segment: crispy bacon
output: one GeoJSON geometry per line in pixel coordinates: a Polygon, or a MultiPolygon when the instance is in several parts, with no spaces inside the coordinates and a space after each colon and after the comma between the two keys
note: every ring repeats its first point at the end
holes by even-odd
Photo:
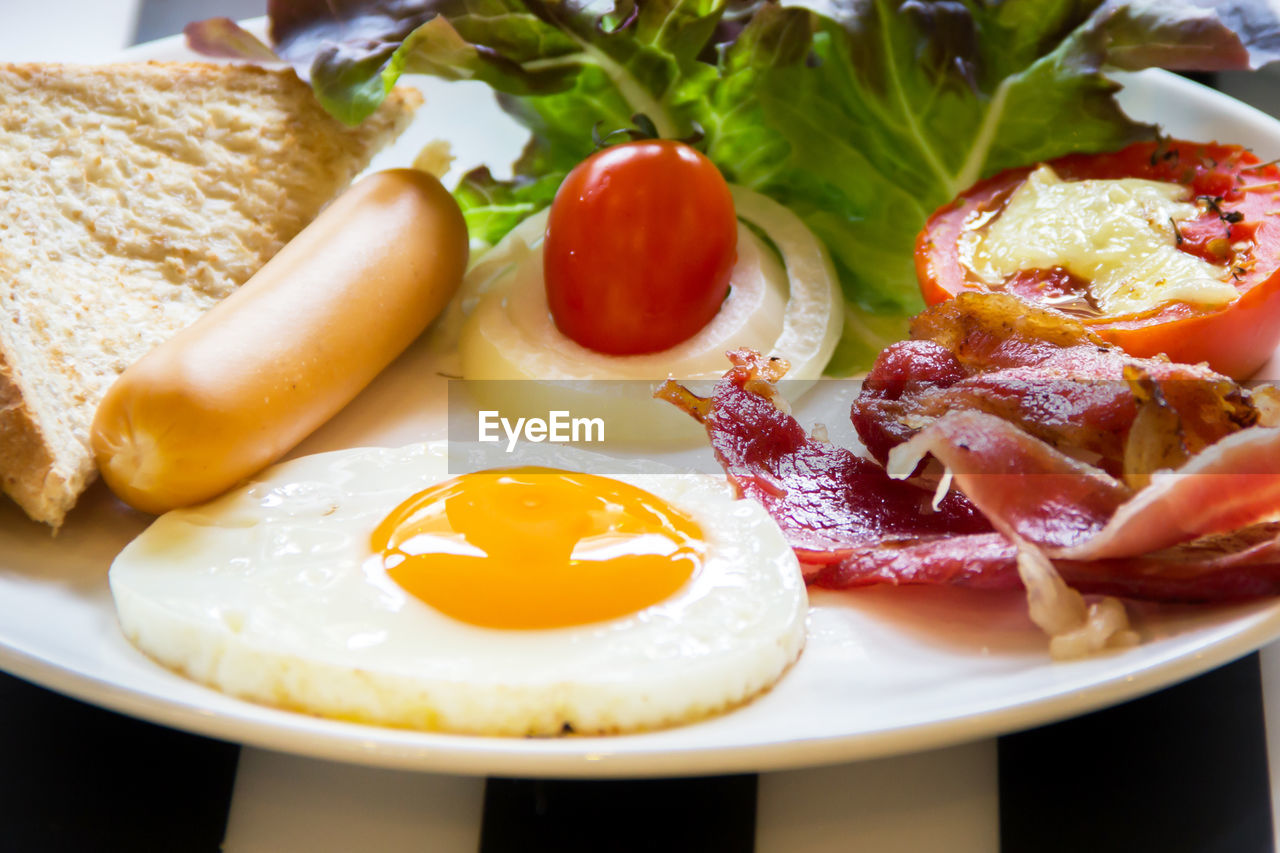
{"type": "Polygon", "coordinates": [[[1084,543],[1099,534],[1132,494],[1126,486],[1097,469],[1073,459],[1000,418],[981,412],[963,410],[949,413],[890,453],[888,475],[906,477],[923,457],[930,454],[950,470],[954,487],[965,494],[997,530],[1011,538],[1032,543],[1048,553],[1084,543]]]}
{"type": "MultiPolygon", "coordinates": [[[[1069,585],[1085,594],[1115,595],[1150,601],[1191,603],[1236,600],[1280,593],[1280,526],[1259,525],[1226,537],[1213,537],[1142,556],[1088,561],[1054,559],[1054,566],[1069,585]]],[[[1017,547],[1000,534],[990,533],[929,540],[912,545],[895,544],[884,548],[868,544],[857,548],[833,550],[824,554],[799,552],[810,584],[835,590],[873,585],[949,585],[992,590],[1018,589],[1022,584],[1016,569],[1017,547]]]]}
{"type": "Polygon", "coordinates": [[[1049,557],[1078,560],[1136,557],[1206,537],[1229,534],[1280,516],[1280,429],[1255,427],[1229,436],[1196,456],[1179,471],[1158,473],[1151,484],[1134,495],[1121,483],[1037,441],[1008,422],[980,412],[960,411],[948,414],[893,451],[889,471],[911,471],[925,454],[931,454],[950,470],[955,484],[1001,533],[1038,545],[1049,557]]]}
{"type": "Polygon", "coordinates": [[[711,398],[701,399],[669,380],[658,393],[705,424],[713,451],[740,495],[757,500],[770,511],[807,567],[815,569],[829,565],[833,553],[943,539],[960,534],[991,533],[991,526],[965,497],[955,492],[933,507],[933,491],[889,478],[880,466],[843,448],[810,437],[795,419],[778,408],[761,385],[761,374],[770,367],[766,360],[751,351],[729,353],[734,366],[718,383],[711,398]]]}
{"type": "Polygon", "coordinates": [[[837,548],[821,553],[797,549],[808,583],[830,589],[839,589],[881,584],[898,585],[950,585],[981,589],[1003,590],[1016,589],[1022,585],[1016,570],[1017,548],[1006,537],[994,532],[928,538],[915,542],[876,543],[865,542],[855,547],[837,548]]]}
{"type": "Polygon", "coordinates": [[[1265,523],[1222,537],[1207,537],[1194,542],[1136,557],[1093,560],[1054,560],[1055,567],[1071,586],[1084,593],[1115,595],[1153,601],[1193,603],[1211,601],[1230,601],[1280,593],[1280,527],[1265,523]]]}
{"type": "MultiPolygon", "coordinates": [[[[1219,600],[1280,593],[1280,481],[1280,429],[1241,428],[1195,455],[1178,473],[1160,472],[1139,490],[1029,434],[1017,421],[961,406],[914,429],[886,453],[888,469],[811,436],[784,409],[772,384],[786,368],[747,351],[729,354],[734,365],[707,399],[697,397],[670,380],[659,393],[703,422],[716,456],[740,494],[763,503],[795,548],[810,583],[834,588],[879,584],[949,584],[988,589],[1017,588],[1019,546],[1034,546],[1077,591],[1165,601],[1219,600]],[[938,502],[930,485],[907,478],[927,455],[937,458],[951,472],[953,488],[938,502]]],[[[1049,336],[1008,346],[960,335],[960,356],[932,341],[916,375],[945,378],[983,345],[994,361],[1039,353],[1053,359],[1063,339],[1049,336]]],[[[1247,406],[1247,398],[1214,392],[1200,401],[1213,410],[1201,420],[1225,429],[1233,406],[1247,406]]],[[[1130,395],[1135,412],[1152,399],[1130,395]]]]}
{"type": "Polygon", "coordinates": [[[1137,359],[1106,343],[1066,314],[1035,308],[1008,294],[964,294],[921,313],[912,322],[912,339],[889,346],[880,354],[850,415],[861,439],[875,458],[884,463],[890,450],[944,414],[959,409],[987,412],[1016,425],[1029,434],[1073,456],[1086,459],[1136,485],[1170,459],[1185,460],[1226,435],[1256,423],[1259,415],[1240,386],[1202,365],[1180,365],[1161,359],[1137,359]],[[1128,440],[1135,424],[1159,423],[1168,442],[1153,448],[1150,430],[1138,430],[1142,441],[1135,445],[1128,440]]]}

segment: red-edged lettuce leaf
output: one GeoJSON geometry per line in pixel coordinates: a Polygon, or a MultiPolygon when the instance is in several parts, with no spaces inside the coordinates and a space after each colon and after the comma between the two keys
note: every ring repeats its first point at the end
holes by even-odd
{"type": "Polygon", "coordinates": [[[1210,71],[1257,67],[1280,59],[1280,34],[1276,31],[1274,6],[1237,0],[1215,3],[1180,0],[1130,0],[1123,2],[1111,1],[1100,7],[1076,38],[1073,47],[1083,68],[1096,69],[1104,63],[1114,68],[1134,70],[1150,67],[1161,67],[1210,71]],[[1187,39],[1186,32],[1196,26],[1204,31],[1194,40],[1187,39]]]}
{"type": "Polygon", "coordinates": [[[190,47],[197,52],[212,57],[272,62],[281,58],[269,47],[229,18],[221,17],[189,23],[184,29],[184,34],[190,47]]]}

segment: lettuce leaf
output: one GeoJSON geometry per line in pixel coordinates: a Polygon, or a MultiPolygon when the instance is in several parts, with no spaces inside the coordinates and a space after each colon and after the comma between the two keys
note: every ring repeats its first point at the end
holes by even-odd
{"type": "Polygon", "coordinates": [[[280,61],[278,55],[269,47],[229,18],[221,17],[190,23],[183,29],[189,45],[195,51],[208,56],[269,62],[280,61]]]}
{"type": "Polygon", "coordinates": [[[833,365],[836,372],[855,368],[872,349],[867,330],[892,337],[896,322],[921,308],[912,259],[914,239],[930,212],[979,179],[1009,167],[1074,152],[1113,149],[1156,132],[1121,113],[1105,70],[1159,66],[1180,70],[1250,69],[1280,58],[1280,18],[1265,0],[654,0],[271,0],[272,40],[283,59],[309,65],[312,84],[327,110],[352,123],[371,113],[403,72],[485,81],[499,93],[500,105],[533,133],[510,181],[499,182],[485,168],[465,176],[456,193],[475,237],[491,242],[551,200],[563,175],[593,150],[592,131],[627,127],[637,112],[649,117],[664,137],[701,134],[701,146],[729,179],[755,188],[793,208],[823,240],[837,267],[849,306],[848,336],[833,365]]]}

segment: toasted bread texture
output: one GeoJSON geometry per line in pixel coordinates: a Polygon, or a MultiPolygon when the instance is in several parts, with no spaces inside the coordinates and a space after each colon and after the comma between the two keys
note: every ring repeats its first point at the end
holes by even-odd
{"type": "Polygon", "coordinates": [[[95,475],[88,437],[97,404],[122,370],[241,285],[365,167],[372,155],[404,128],[421,98],[415,91],[395,91],[375,115],[357,128],[347,128],[326,114],[294,72],[241,65],[193,63],[131,63],[106,65],[0,64],[0,479],[4,490],[33,518],[56,528],[95,475]]]}

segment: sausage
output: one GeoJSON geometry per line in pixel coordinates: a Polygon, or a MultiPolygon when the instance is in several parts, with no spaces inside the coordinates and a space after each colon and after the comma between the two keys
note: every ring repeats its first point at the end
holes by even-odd
{"type": "Polygon", "coordinates": [[[434,177],[416,170],[400,169],[371,174],[337,199],[238,290],[194,323],[129,367],[109,389],[96,414],[90,441],[101,475],[115,494],[136,509],[156,513],[210,499],[279,458],[343,407],[416,338],[445,305],[464,275],[468,254],[468,234],[458,205],[434,177]]]}

